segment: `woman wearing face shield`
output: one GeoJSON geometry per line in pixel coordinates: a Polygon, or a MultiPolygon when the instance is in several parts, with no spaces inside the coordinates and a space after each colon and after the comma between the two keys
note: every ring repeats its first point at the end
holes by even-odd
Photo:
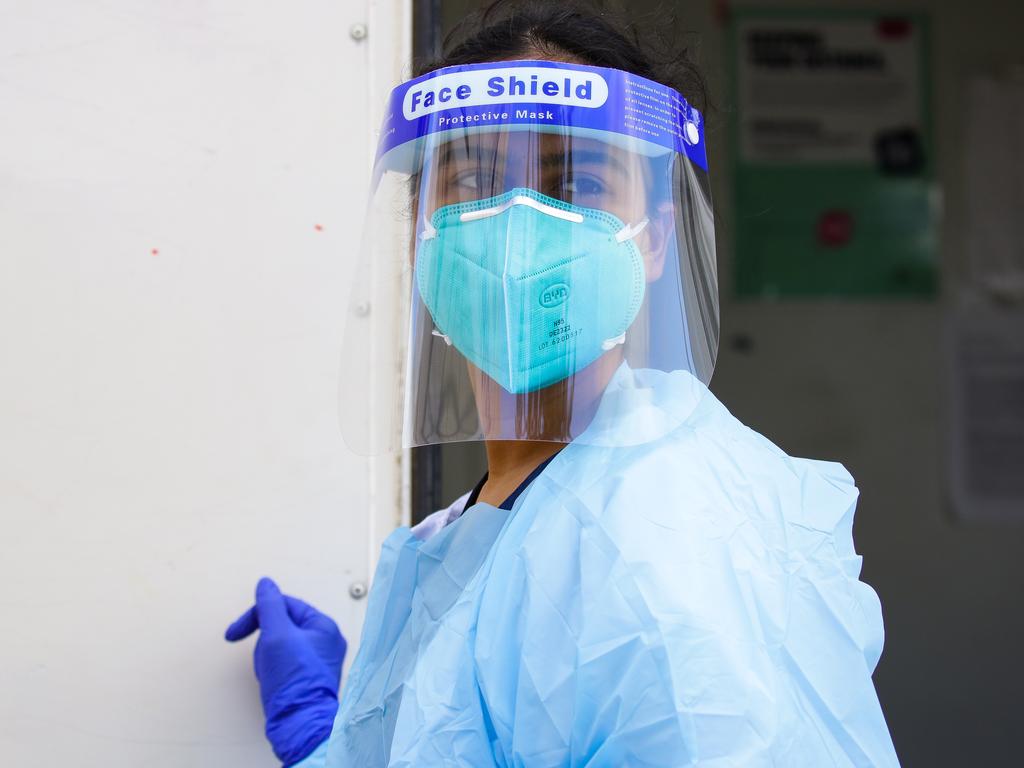
{"type": "Polygon", "coordinates": [[[373,301],[373,290],[400,285],[409,302],[401,323],[352,321],[347,332],[348,359],[368,375],[352,382],[345,401],[368,404],[345,429],[348,442],[364,453],[466,440],[484,441],[489,470],[473,490],[413,528],[401,528],[386,540],[371,591],[360,647],[338,704],[338,684],[345,643],[331,620],[264,579],[252,607],[227,632],[232,641],[259,630],[256,659],[270,742],[286,766],[885,766],[898,764],[870,677],[883,642],[879,599],[861,581],[851,533],[857,490],[839,464],[792,458],[733,418],[707,389],[718,343],[718,313],[713,231],[702,115],[687,99],[703,96],[693,69],[681,60],[656,61],[605,18],[579,5],[500,2],[466,24],[445,57],[393,92],[375,168],[371,215],[354,302],[373,301]]]}

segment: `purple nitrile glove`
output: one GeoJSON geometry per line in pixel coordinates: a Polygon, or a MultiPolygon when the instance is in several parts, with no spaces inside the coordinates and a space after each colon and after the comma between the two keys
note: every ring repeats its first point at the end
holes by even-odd
{"type": "Polygon", "coordinates": [[[266,719],[266,734],[278,758],[288,767],[300,762],[310,754],[330,735],[337,710],[340,679],[347,643],[332,619],[301,600],[281,593],[275,582],[264,577],[257,583],[255,603],[225,631],[225,638],[233,642],[245,638],[258,629],[260,633],[254,652],[254,665],[266,719]]]}

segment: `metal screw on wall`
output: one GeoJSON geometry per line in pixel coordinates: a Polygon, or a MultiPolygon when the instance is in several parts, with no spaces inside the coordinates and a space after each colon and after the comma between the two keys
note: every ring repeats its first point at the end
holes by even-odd
{"type": "Polygon", "coordinates": [[[356,41],[361,41],[366,38],[368,33],[367,26],[362,23],[356,23],[351,26],[349,32],[352,39],[356,41]]]}
{"type": "Polygon", "coordinates": [[[364,582],[358,581],[351,584],[349,588],[349,593],[352,598],[356,600],[359,600],[365,597],[368,591],[367,586],[364,582]]]}

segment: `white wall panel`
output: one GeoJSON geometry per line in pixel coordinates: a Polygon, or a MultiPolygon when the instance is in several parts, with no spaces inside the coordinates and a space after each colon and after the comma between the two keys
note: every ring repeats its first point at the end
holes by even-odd
{"type": "Polygon", "coordinates": [[[256,579],[265,573],[334,616],[355,646],[365,603],[348,597],[349,583],[367,579],[379,539],[400,516],[398,463],[392,458],[371,465],[347,452],[336,425],[337,376],[351,256],[356,252],[383,85],[397,79],[409,53],[405,2],[100,1],[2,2],[0,29],[0,752],[4,766],[273,766],[251,667],[251,640],[233,647],[222,640],[223,628],[248,604],[256,579]],[[348,32],[355,23],[368,23],[369,36],[355,41],[348,32]]]}

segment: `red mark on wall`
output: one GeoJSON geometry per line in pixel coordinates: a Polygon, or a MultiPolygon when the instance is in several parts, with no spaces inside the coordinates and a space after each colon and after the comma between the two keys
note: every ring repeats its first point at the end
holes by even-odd
{"type": "Polygon", "coordinates": [[[319,232],[323,230],[323,226],[320,224],[314,224],[314,229],[319,232]]]}
{"type": "Polygon", "coordinates": [[[151,248],[151,255],[155,256],[159,254],[159,250],[157,248],[153,248],[152,250],[151,248]]]}

